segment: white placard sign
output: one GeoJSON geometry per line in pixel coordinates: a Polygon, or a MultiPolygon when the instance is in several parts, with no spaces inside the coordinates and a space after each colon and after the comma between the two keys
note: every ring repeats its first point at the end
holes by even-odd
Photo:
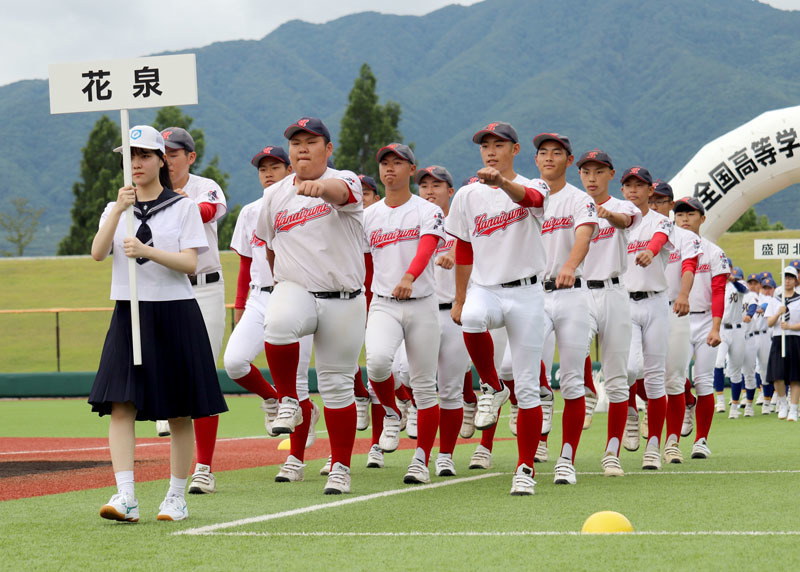
{"type": "Polygon", "coordinates": [[[119,60],[111,60],[76,63],[50,64],[49,70],[50,110],[52,114],[131,109],[198,104],[195,54],[190,54],[119,60]]]}
{"type": "Polygon", "coordinates": [[[754,240],[754,259],[761,259],[784,260],[788,258],[800,258],[800,239],[771,239],[767,240],[754,240]]]}

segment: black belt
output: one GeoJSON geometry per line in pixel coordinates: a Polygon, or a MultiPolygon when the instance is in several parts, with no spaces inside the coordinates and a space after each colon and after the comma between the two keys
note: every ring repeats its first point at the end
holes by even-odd
{"type": "MultiPolygon", "coordinates": [[[[602,280],[587,280],[587,287],[590,289],[597,289],[604,288],[606,281],[602,280]]],[[[618,277],[612,277],[610,280],[613,285],[617,285],[621,282],[618,277]]]]}
{"type": "Polygon", "coordinates": [[[358,290],[350,292],[339,291],[323,292],[310,292],[315,298],[322,299],[343,299],[347,300],[352,299],[356,297],[361,294],[362,290],[358,288],[358,290]]]}
{"type": "Polygon", "coordinates": [[[261,286],[260,291],[264,292],[268,292],[270,293],[272,292],[274,287],[272,286],[265,286],[267,287],[262,287],[261,286]]]}
{"type": "MultiPolygon", "coordinates": [[[[208,284],[214,283],[219,281],[221,276],[219,272],[213,272],[205,274],[205,283],[208,284]]],[[[191,285],[196,286],[197,284],[197,275],[191,274],[188,275],[191,285]]]]}
{"type": "MultiPolygon", "coordinates": [[[[734,325],[730,324],[723,324],[724,329],[734,329],[734,325]]],[[[736,328],[738,329],[741,328],[741,324],[736,324],[735,327],[736,328]]]]}
{"type": "Polygon", "coordinates": [[[634,292],[629,292],[629,297],[631,300],[638,301],[649,298],[650,297],[654,297],[658,292],[642,291],[636,291],[634,292]]]}
{"type": "Polygon", "coordinates": [[[538,279],[537,276],[533,276],[521,279],[500,284],[501,287],[506,288],[510,288],[517,287],[525,285],[531,285],[536,284],[538,279]]]}
{"type": "Polygon", "coordinates": [[[761,331],[761,333],[766,334],[768,330],[764,329],[766,330],[761,331]]]}
{"type": "Polygon", "coordinates": [[[750,336],[755,336],[760,334],[762,332],[757,331],[752,333],[751,332],[750,336]]]}
{"type": "Polygon", "coordinates": [[[453,306],[453,304],[451,303],[440,303],[439,305],[439,309],[440,311],[445,310],[451,310],[453,306]]]}
{"type": "Polygon", "coordinates": [[[573,286],[556,288],[556,279],[544,280],[543,287],[545,292],[552,292],[558,290],[564,289],[579,288],[581,287],[581,278],[576,278],[573,286]]]}
{"type": "Polygon", "coordinates": [[[698,315],[705,314],[709,311],[690,311],[690,314],[693,315],[698,315]]]}

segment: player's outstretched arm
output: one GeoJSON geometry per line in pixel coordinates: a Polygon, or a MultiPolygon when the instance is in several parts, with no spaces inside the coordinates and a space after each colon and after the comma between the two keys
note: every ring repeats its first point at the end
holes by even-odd
{"type": "Polygon", "coordinates": [[[689,298],[690,292],[693,285],[695,273],[697,265],[698,257],[694,257],[682,261],[682,269],[680,289],[679,293],[673,305],[673,312],[680,317],[687,315],[690,311],[689,298]]]}
{"type": "Polygon", "coordinates": [[[350,190],[345,182],[339,179],[332,178],[328,179],[302,181],[297,188],[297,194],[315,198],[320,198],[324,201],[334,205],[341,206],[347,204],[350,200],[351,195],[350,190]]]}
{"type": "Polygon", "coordinates": [[[584,259],[589,250],[590,244],[595,228],[595,224],[585,224],[578,227],[575,231],[575,240],[568,259],[561,268],[556,279],[556,288],[569,288],[573,286],[575,282],[575,271],[584,259]]]}

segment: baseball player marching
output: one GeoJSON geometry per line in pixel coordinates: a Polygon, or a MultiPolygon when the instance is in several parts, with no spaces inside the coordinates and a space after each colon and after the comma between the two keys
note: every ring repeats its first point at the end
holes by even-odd
{"type": "Polygon", "coordinates": [[[276,284],[265,309],[265,352],[281,403],[273,428],[275,433],[292,433],[311,411],[310,406],[301,406],[297,392],[296,375],[299,366],[300,338],[313,333],[319,390],[325,406],[325,418],[330,438],[332,463],[324,494],[341,494],[350,492],[350,462],[355,438],[357,417],[354,400],[353,379],[363,341],[367,306],[362,292],[365,276],[364,258],[362,253],[363,217],[360,182],[354,173],[329,168],[326,163],[333,150],[328,129],[319,118],[303,117],[283,132],[289,143],[289,154],[295,173],[265,190],[263,208],[257,224],[256,237],[266,241],[276,284]]]}
{"type": "Polygon", "coordinates": [[[739,415],[739,409],[742,386],[742,375],[745,352],[745,338],[743,326],[743,299],[747,289],[745,285],[739,281],[744,279],[742,268],[733,267],[729,258],[729,265],[732,269],[725,288],[725,305],[722,318],[721,343],[718,349],[714,372],[714,387],[718,402],[720,393],[723,393],[723,413],[724,409],[724,381],[726,373],[730,380],[731,390],[731,404],[729,412],[729,419],[737,419],[739,415]],[[721,386],[723,392],[719,392],[721,386]]]}

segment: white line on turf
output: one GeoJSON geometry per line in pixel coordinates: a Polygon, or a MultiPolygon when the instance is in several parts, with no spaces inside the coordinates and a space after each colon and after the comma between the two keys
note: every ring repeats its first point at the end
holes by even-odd
{"type": "MultiPolygon", "coordinates": [[[[97,447],[71,448],[63,449],[38,450],[16,451],[8,451],[0,452],[0,455],[46,454],[61,453],[83,452],[92,451],[101,451],[108,450],[109,446],[99,446],[97,447]]],[[[242,440],[269,439],[265,436],[262,435],[258,436],[250,436],[234,438],[223,438],[217,439],[217,442],[237,441],[242,440]]],[[[167,446],[171,443],[169,439],[165,439],[159,442],[141,443],[136,444],[136,448],[144,447],[163,446],[167,446]]]]}
{"type": "Polygon", "coordinates": [[[184,530],[173,533],[175,535],[203,535],[222,529],[246,525],[314,512],[401,494],[419,492],[452,485],[505,475],[502,473],[488,473],[475,476],[444,481],[426,485],[397,489],[347,498],[342,500],[309,506],[281,512],[268,514],[184,530]]]}
{"type": "MultiPolygon", "coordinates": [[[[594,534],[586,534],[576,531],[462,531],[450,532],[420,531],[398,532],[330,532],[322,531],[300,532],[215,532],[194,532],[193,535],[214,536],[265,537],[509,537],[532,536],[598,536],[594,534]]],[[[713,531],[642,531],[611,533],[602,536],[621,536],[800,536],[800,531],[713,531]]]]}

